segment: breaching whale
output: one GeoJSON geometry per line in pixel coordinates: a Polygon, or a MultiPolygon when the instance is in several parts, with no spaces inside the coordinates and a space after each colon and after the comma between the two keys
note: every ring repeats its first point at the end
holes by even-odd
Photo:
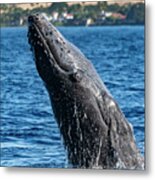
{"type": "Polygon", "coordinates": [[[41,14],[37,14],[28,16],[28,40],[33,53],[37,70],[46,87],[49,94],[53,111],[63,137],[64,146],[67,150],[69,162],[76,168],[91,168],[114,169],[143,169],[144,162],[135,142],[132,128],[119,107],[117,103],[109,92],[97,73],[90,61],[82,54],[80,50],[62,36],[62,34],[41,14]]]}

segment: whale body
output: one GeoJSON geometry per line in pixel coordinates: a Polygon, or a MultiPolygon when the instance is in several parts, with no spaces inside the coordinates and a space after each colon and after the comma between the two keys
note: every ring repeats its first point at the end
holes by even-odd
{"type": "Polygon", "coordinates": [[[44,83],[49,95],[54,114],[60,129],[63,139],[64,145],[67,150],[69,162],[76,168],[91,168],[114,169],[143,169],[144,165],[143,157],[141,155],[137,147],[135,142],[132,128],[114,99],[97,73],[90,61],[84,56],[80,50],[67,40],[63,36],[42,14],[35,14],[28,17],[29,28],[28,33],[28,40],[34,56],[36,67],[40,76],[44,83]]]}

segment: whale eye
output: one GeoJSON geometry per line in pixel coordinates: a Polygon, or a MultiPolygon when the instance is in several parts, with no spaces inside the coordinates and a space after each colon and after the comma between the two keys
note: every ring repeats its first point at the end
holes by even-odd
{"type": "Polygon", "coordinates": [[[73,82],[80,82],[82,78],[82,73],[79,71],[77,71],[71,74],[70,75],[70,80],[73,82]]]}

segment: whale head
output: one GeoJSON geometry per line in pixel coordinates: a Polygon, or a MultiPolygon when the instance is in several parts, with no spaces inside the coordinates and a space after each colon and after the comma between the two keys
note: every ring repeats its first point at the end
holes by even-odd
{"type": "Polygon", "coordinates": [[[29,30],[28,31],[28,37],[32,52],[33,52],[36,65],[39,74],[43,80],[47,88],[54,89],[59,89],[63,87],[60,87],[66,85],[66,87],[72,88],[75,84],[86,87],[86,84],[91,85],[88,83],[90,78],[92,83],[92,78],[89,73],[90,72],[92,73],[93,66],[91,64],[81,52],[81,51],[63,37],[63,36],[47,19],[44,15],[40,14],[35,14],[28,17],[29,30]]]}

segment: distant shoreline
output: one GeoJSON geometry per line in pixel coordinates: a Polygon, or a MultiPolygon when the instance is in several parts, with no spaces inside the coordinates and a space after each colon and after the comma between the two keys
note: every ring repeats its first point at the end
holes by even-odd
{"type": "Polygon", "coordinates": [[[6,5],[6,4],[1,5],[1,27],[12,26],[25,26],[27,23],[27,18],[30,14],[39,13],[44,14],[51,23],[55,26],[108,26],[141,25],[145,24],[145,3],[132,3],[134,4],[129,3],[122,5],[116,3],[112,4],[108,4],[105,0],[104,2],[98,1],[95,5],[89,4],[74,4],[68,5],[68,3],[64,2],[59,3],[55,2],[48,4],[43,4],[46,5],[42,7],[40,3],[36,4],[31,3],[26,5],[28,5],[27,9],[24,9],[24,4],[10,4],[6,5]]]}

